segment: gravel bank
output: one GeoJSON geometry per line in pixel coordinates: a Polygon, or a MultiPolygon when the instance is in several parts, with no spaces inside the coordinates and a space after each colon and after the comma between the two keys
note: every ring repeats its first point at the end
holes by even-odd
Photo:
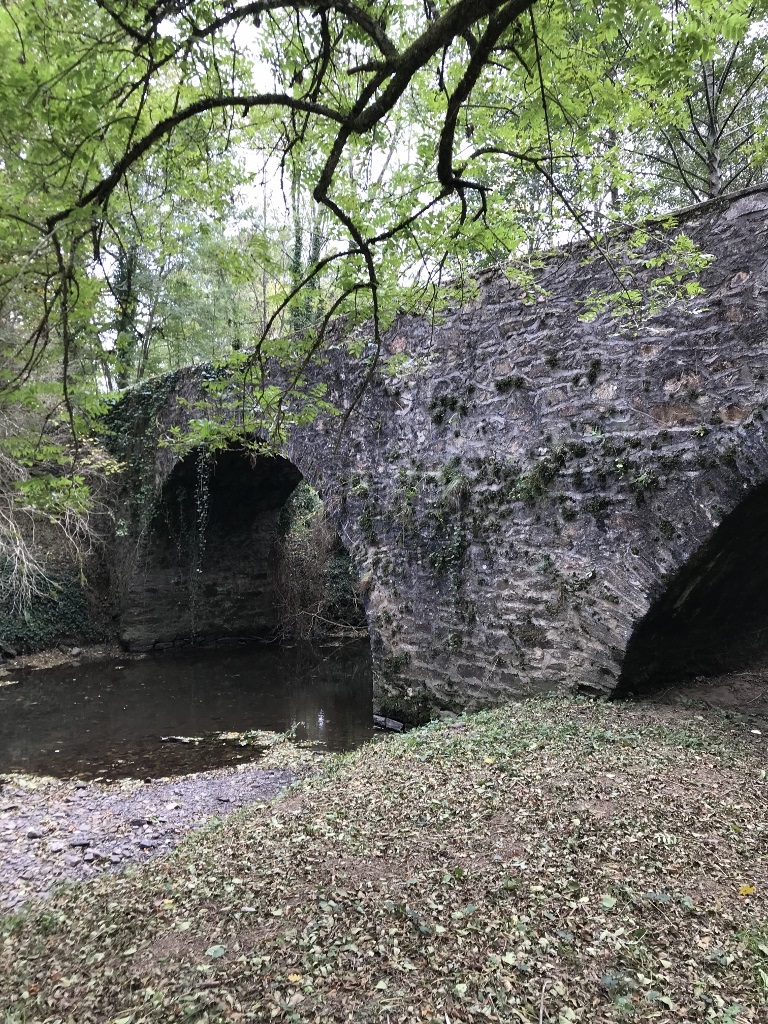
{"type": "Polygon", "coordinates": [[[145,783],[133,780],[109,784],[14,776],[0,780],[0,910],[14,909],[31,897],[47,894],[55,883],[87,879],[105,871],[113,871],[171,850],[187,832],[244,805],[270,799],[297,778],[293,772],[282,768],[247,765],[145,783]]]}

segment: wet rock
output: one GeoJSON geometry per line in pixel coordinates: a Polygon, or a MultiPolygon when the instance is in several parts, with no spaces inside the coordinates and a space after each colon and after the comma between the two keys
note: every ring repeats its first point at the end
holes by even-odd
{"type": "Polygon", "coordinates": [[[70,847],[80,847],[84,848],[89,846],[92,844],[92,840],[89,838],[81,837],[77,837],[69,841],[70,847]]]}
{"type": "Polygon", "coordinates": [[[155,840],[143,839],[138,840],[138,846],[142,849],[153,849],[157,846],[157,842],[155,840]]]}
{"type": "Polygon", "coordinates": [[[404,724],[400,721],[383,716],[375,715],[373,717],[374,726],[379,729],[390,731],[400,732],[404,730],[404,724]]]}
{"type": "Polygon", "coordinates": [[[40,839],[43,833],[35,829],[29,829],[26,834],[27,838],[32,840],[36,839],[40,839]]]}

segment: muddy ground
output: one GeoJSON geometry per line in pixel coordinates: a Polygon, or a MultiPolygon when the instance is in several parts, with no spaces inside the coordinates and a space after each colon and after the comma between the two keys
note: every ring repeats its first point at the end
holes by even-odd
{"type": "Polygon", "coordinates": [[[725,713],[737,725],[747,726],[768,735],[768,663],[752,669],[709,677],[700,676],[688,681],[671,684],[633,695],[630,702],[636,705],[650,704],[656,707],[665,705],[673,707],[725,713]]]}

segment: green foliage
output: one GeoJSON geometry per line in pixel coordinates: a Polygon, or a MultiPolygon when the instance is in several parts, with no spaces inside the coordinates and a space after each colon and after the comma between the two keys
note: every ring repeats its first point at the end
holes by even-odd
{"type": "Polygon", "coordinates": [[[48,647],[62,640],[79,643],[98,640],[102,637],[102,631],[94,624],[81,583],[77,578],[58,573],[47,573],[47,592],[36,595],[26,609],[21,613],[13,605],[11,588],[6,584],[12,568],[5,562],[0,568],[0,635],[4,642],[24,651],[34,651],[48,647]]]}
{"type": "Polygon", "coordinates": [[[441,425],[455,417],[459,417],[466,414],[468,410],[467,402],[454,394],[441,394],[433,397],[430,401],[428,408],[432,422],[436,425],[441,425]]]}
{"type": "Polygon", "coordinates": [[[111,403],[101,425],[104,443],[124,468],[127,476],[132,516],[137,524],[147,524],[154,514],[158,497],[154,481],[159,433],[159,417],[179,388],[180,378],[176,372],[146,381],[111,403]]]}
{"type": "MultiPolygon", "coordinates": [[[[30,382],[28,399],[69,426],[74,443],[57,454],[74,502],[89,498],[77,480],[81,438],[90,434],[105,392],[190,363],[212,362],[232,372],[232,387],[214,382],[187,435],[169,438],[180,450],[224,448],[238,435],[279,446],[293,426],[335,413],[308,369],[324,348],[330,319],[343,316],[346,334],[339,342],[353,359],[370,359],[399,312],[430,313],[435,320],[453,305],[478,298],[474,270],[510,262],[507,274],[525,303],[547,300],[535,278],[535,251],[581,234],[596,240],[611,223],[657,212],[704,174],[710,191],[719,166],[719,187],[760,179],[766,161],[763,2],[690,0],[669,6],[654,0],[609,0],[598,6],[565,0],[541,4],[444,0],[425,18],[422,0],[348,5],[280,0],[257,12],[245,1],[191,0],[181,5],[65,0],[53,4],[6,0],[0,14],[0,391],[30,382]],[[683,136],[703,155],[706,170],[681,156],[683,136]],[[719,116],[702,122],[701,111],[715,97],[719,116]],[[240,419],[221,414],[239,403],[240,419]]],[[[707,261],[679,236],[667,251],[665,240],[635,237],[614,258],[621,287],[586,302],[585,318],[606,313],[627,324],[699,293],[697,276],[707,261]]],[[[444,396],[432,410],[438,424],[463,411],[464,398],[444,396]]],[[[29,448],[35,464],[50,456],[29,448]]]]}
{"type": "Polygon", "coordinates": [[[437,545],[428,555],[429,564],[435,574],[449,576],[454,586],[458,587],[460,583],[460,570],[466,553],[470,545],[469,537],[461,525],[457,526],[438,541],[437,545]]]}
{"type": "Polygon", "coordinates": [[[645,318],[656,315],[665,307],[679,301],[687,301],[702,294],[704,290],[698,280],[699,275],[712,261],[714,257],[701,251],[686,234],[678,233],[670,243],[666,236],[654,235],[648,228],[638,228],[633,231],[626,244],[618,243],[609,253],[609,258],[615,259],[614,272],[622,284],[622,288],[610,293],[593,291],[584,302],[583,320],[592,321],[601,315],[606,314],[624,326],[637,326],[645,318]]]}
{"type": "Polygon", "coordinates": [[[763,1004],[768,1004],[768,923],[757,924],[742,933],[742,941],[752,956],[756,983],[763,1004]]]}
{"type": "Polygon", "coordinates": [[[514,500],[533,502],[547,492],[549,486],[566,462],[569,454],[567,447],[562,444],[556,444],[549,449],[531,468],[519,476],[511,488],[510,497],[514,500]]]}
{"type": "Polygon", "coordinates": [[[277,557],[277,590],[279,597],[282,629],[286,635],[321,640],[345,635],[356,636],[365,626],[364,614],[359,598],[358,577],[353,563],[328,517],[320,495],[308,484],[302,481],[293,492],[280,513],[279,526],[281,541],[277,557]]]}
{"type": "Polygon", "coordinates": [[[513,376],[506,376],[495,380],[494,385],[497,391],[504,394],[514,389],[522,389],[525,383],[524,378],[518,374],[513,376]]]}

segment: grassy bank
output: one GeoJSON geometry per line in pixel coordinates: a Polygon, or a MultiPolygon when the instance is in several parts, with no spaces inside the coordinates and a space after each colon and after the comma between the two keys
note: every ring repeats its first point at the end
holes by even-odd
{"type": "Polygon", "coordinates": [[[0,1022],[116,1022],[335,1021],[440,1024],[475,1021],[526,1022],[681,1021],[765,1022],[768,1018],[768,838],[763,737],[738,736],[725,724],[667,710],[600,705],[580,700],[541,700],[426,728],[330,761],[323,772],[270,806],[238,814],[189,838],[175,854],[135,872],[64,889],[43,905],[0,923],[0,1022]]]}

